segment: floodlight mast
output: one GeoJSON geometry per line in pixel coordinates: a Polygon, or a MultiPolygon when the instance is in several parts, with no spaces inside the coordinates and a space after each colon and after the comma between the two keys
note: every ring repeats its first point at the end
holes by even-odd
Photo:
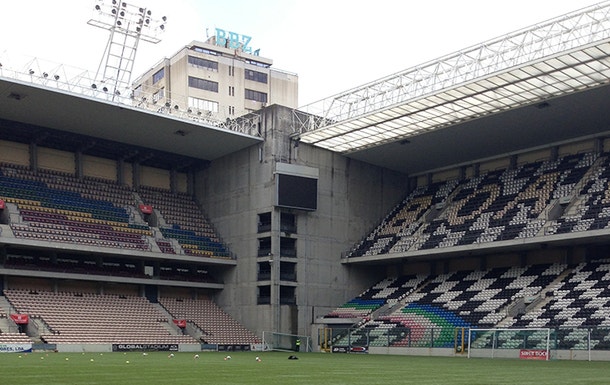
{"type": "Polygon", "coordinates": [[[165,29],[166,16],[156,20],[151,17],[152,13],[149,9],[131,5],[119,0],[97,0],[94,8],[95,14],[93,18],[89,20],[87,24],[108,30],[110,34],[103,56],[95,76],[95,81],[101,84],[91,84],[93,89],[98,89],[112,93],[112,97],[131,90],[131,75],[135,58],[140,40],[156,44],[162,40],[158,37],[165,29]]]}

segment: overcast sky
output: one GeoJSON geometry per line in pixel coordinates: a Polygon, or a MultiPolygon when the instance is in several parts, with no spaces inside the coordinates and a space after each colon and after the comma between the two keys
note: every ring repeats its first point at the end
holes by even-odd
{"type": "MultiPolygon", "coordinates": [[[[274,68],[299,74],[299,105],[304,105],[500,36],[597,3],[593,0],[513,0],[509,1],[451,0],[422,1],[400,0],[241,0],[134,0],[125,2],[131,5],[145,7],[153,12],[153,17],[168,16],[166,29],[159,44],[141,43],[136,56],[132,80],[163,58],[168,57],[193,40],[206,40],[206,27],[212,34],[215,27],[253,37],[250,46],[260,49],[260,56],[274,60],[274,68]]],[[[26,55],[95,72],[100,64],[109,35],[109,31],[88,25],[87,21],[94,16],[94,6],[100,0],[0,0],[0,55],[26,55]]]]}

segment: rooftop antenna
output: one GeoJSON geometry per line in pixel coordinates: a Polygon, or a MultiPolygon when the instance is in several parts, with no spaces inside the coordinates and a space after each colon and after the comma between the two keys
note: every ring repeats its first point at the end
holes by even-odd
{"type": "Polygon", "coordinates": [[[164,16],[159,19],[153,19],[151,10],[144,7],[134,6],[118,0],[96,0],[94,17],[87,22],[90,25],[108,30],[110,34],[103,56],[95,76],[92,88],[112,93],[112,97],[121,95],[121,91],[129,95],[131,88],[131,74],[138,46],[140,40],[156,44],[162,40],[158,36],[164,31],[167,18],[164,16]]]}

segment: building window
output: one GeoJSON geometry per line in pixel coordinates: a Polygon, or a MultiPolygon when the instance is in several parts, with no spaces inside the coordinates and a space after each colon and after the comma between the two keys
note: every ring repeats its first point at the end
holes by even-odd
{"type": "Polygon", "coordinates": [[[245,79],[248,80],[252,80],[258,82],[267,84],[268,82],[268,74],[262,72],[250,70],[246,70],[245,73],[245,79]]]}
{"type": "Polygon", "coordinates": [[[203,68],[214,71],[218,71],[218,64],[217,62],[198,57],[188,56],[188,63],[194,66],[199,68],[203,68]]]}
{"type": "Polygon", "coordinates": [[[154,74],[153,75],[152,80],[153,84],[155,84],[162,79],[163,79],[164,75],[164,68],[162,68],[154,74]]]}
{"type": "Polygon", "coordinates": [[[264,237],[258,239],[259,245],[258,252],[258,256],[270,256],[271,254],[271,237],[264,237]]]}
{"type": "Polygon", "coordinates": [[[263,261],[265,262],[260,262],[256,265],[258,265],[258,275],[257,280],[260,281],[269,281],[271,278],[271,263],[268,261],[263,261]]]}
{"type": "Polygon", "coordinates": [[[218,92],[218,83],[216,82],[189,76],[188,80],[188,84],[190,88],[191,87],[214,92],[218,92]]]}
{"type": "Polygon", "coordinates": [[[233,86],[229,86],[229,96],[235,96],[235,87],[233,86]]]}
{"type": "Polygon", "coordinates": [[[218,52],[204,48],[196,46],[193,46],[192,49],[193,50],[197,52],[211,55],[218,56],[219,54],[218,52]]]}
{"type": "Polygon", "coordinates": [[[258,232],[266,232],[271,230],[271,220],[272,222],[271,212],[266,212],[258,215],[258,232]]]}
{"type": "Polygon", "coordinates": [[[134,99],[139,99],[143,94],[142,90],[142,86],[141,85],[137,85],[139,86],[135,87],[133,94],[134,95],[134,99]]]}
{"type": "Polygon", "coordinates": [[[296,263],[282,262],[280,262],[280,280],[283,281],[290,281],[295,282],[297,281],[296,268],[296,263]]]}
{"type": "Polygon", "coordinates": [[[152,95],[152,99],[153,103],[156,103],[163,98],[164,98],[164,88],[162,88],[156,92],[152,95]]]}
{"type": "Polygon", "coordinates": [[[228,69],[229,72],[229,76],[234,76],[235,74],[235,67],[233,66],[229,66],[228,69]]]}
{"type": "Polygon", "coordinates": [[[288,233],[295,233],[297,232],[296,221],[296,217],[295,215],[291,213],[281,212],[280,215],[280,231],[282,231],[288,233]]]}
{"type": "Polygon", "coordinates": [[[280,254],[281,256],[292,257],[297,257],[296,243],[296,239],[292,238],[284,237],[280,237],[280,254]]]}
{"type": "Polygon", "coordinates": [[[246,59],[245,61],[248,65],[249,64],[264,68],[268,68],[271,66],[268,64],[264,63],[253,60],[246,59]]]}
{"type": "Polygon", "coordinates": [[[265,286],[258,286],[257,304],[270,304],[271,294],[271,287],[267,285],[265,286]]]}
{"type": "Polygon", "coordinates": [[[246,89],[245,92],[245,99],[250,100],[251,100],[263,103],[267,103],[267,93],[246,89]]]}
{"type": "Polygon", "coordinates": [[[296,304],[296,300],[295,287],[287,286],[280,286],[280,304],[284,304],[291,305],[296,304]]]}
{"type": "Polygon", "coordinates": [[[192,97],[188,97],[188,104],[190,108],[201,111],[208,111],[218,113],[219,106],[218,102],[202,99],[192,97]]]}
{"type": "Polygon", "coordinates": [[[229,105],[228,110],[229,115],[234,115],[235,113],[235,108],[234,106],[230,106],[229,105]]]}

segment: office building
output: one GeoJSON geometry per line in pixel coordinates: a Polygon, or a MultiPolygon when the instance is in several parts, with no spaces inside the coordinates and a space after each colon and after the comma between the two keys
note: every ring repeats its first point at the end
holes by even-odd
{"type": "Polygon", "coordinates": [[[258,50],[252,51],[245,41],[246,36],[229,33],[232,38],[225,38],[218,32],[204,42],[193,41],[168,58],[163,59],[145,73],[137,78],[134,83],[134,97],[138,100],[158,107],[160,111],[166,112],[181,111],[206,116],[219,121],[230,119],[258,110],[268,105],[277,104],[296,109],[298,102],[298,78],[296,74],[272,68],[273,60],[258,56],[258,50]]]}

